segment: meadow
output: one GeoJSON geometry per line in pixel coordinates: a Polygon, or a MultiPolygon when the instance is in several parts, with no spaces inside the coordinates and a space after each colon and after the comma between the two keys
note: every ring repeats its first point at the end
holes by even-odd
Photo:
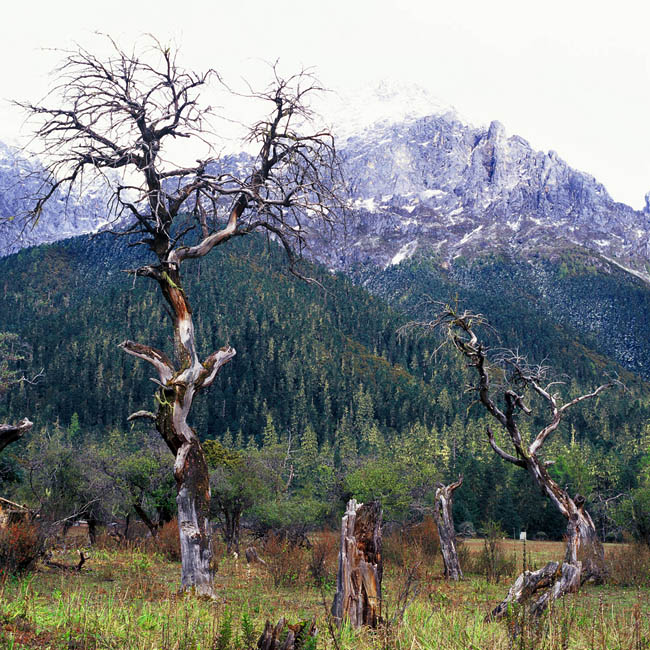
{"type": "Polygon", "coordinates": [[[79,558],[75,549],[59,550],[29,573],[17,577],[5,575],[0,584],[0,648],[6,648],[176,650],[246,650],[255,646],[267,619],[274,623],[284,616],[292,623],[315,618],[319,630],[315,648],[341,650],[381,648],[454,650],[503,648],[650,649],[650,551],[641,547],[606,545],[612,580],[604,586],[588,585],[557,603],[540,621],[527,620],[524,611],[514,611],[506,622],[485,622],[485,616],[505,595],[514,575],[525,565],[532,568],[564,554],[561,542],[498,541],[501,575],[487,579],[485,541],[473,538],[460,545],[466,578],[457,584],[443,580],[441,559],[422,537],[418,540],[394,534],[384,539],[383,624],[380,629],[355,631],[346,626],[339,630],[333,626],[328,614],[335,588],[338,534],[333,531],[315,536],[312,549],[287,547],[281,540],[271,538],[259,552],[266,564],[248,564],[244,556],[226,556],[217,543],[216,600],[210,601],[179,593],[180,566],[166,537],[121,547],[106,537],[92,550],[80,572],[52,567],[52,562],[73,567],[79,558]]]}

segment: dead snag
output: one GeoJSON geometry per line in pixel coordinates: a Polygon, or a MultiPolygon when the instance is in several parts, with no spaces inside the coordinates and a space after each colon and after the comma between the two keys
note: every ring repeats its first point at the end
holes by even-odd
{"type": "Polygon", "coordinates": [[[25,418],[16,425],[4,424],[0,425],[0,451],[1,451],[10,444],[16,441],[20,438],[33,426],[32,422],[25,418]]]}
{"type": "MultiPolygon", "coordinates": [[[[18,218],[25,227],[39,219],[46,203],[91,185],[106,197],[106,214],[112,233],[129,237],[129,245],[140,245],[149,253],[144,265],[126,271],[137,278],[148,278],[163,298],[174,338],[167,351],[127,339],[119,345],[124,352],[151,365],[154,372],[156,411],[138,410],[128,420],[150,420],[174,456],[183,589],[213,597],[209,472],[199,433],[190,425],[193,400],[215,382],[219,372],[236,354],[229,344],[203,358],[194,323],[190,297],[183,285],[184,263],[207,256],[217,247],[257,231],[266,231],[285,251],[291,273],[306,280],[298,268],[309,230],[338,221],[344,200],[336,195],[344,187],[332,134],[317,125],[310,98],[322,88],[308,70],[283,79],[276,64],[269,70],[274,80],[264,91],[247,93],[254,105],[269,109],[249,126],[247,140],[258,149],[243,169],[230,166],[218,154],[224,144],[215,139],[210,123],[214,113],[200,94],[211,80],[222,82],[215,70],[198,73],[181,67],[176,51],[152,37],[146,45],[123,47],[108,36],[98,55],[79,46],[65,52],[51,93],[40,103],[18,103],[34,121],[34,143],[40,143],[40,159],[48,161],[29,210],[18,218]],[[177,137],[193,142],[207,155],[189,166],[173,158],[177,137]]],[[[223,290],[228,293],[228,278],[223,277],[223,290]]]]}
{"type": "Polygon", "coordinates": [[[267,619],[264,631],[260,637],[257,644],[258,649],[263,650],[298,650],[305,646],[305,641],[309,638],[315,638],[318,632],[314,618],[309,623],[305,622],[294,625],[287,625],[286,620],[282,617],[274,627],[267,619]],[[284,637],[285,626],[288,628],[284,637]]]}
{"type": "MultiPolygon", "coordinates": [[[[593,521],[584,507],[584,497],[577,495],[572,497],[554,481],[548,470],[553,461],[542,459],[542,450],[547,441],[559,429],[566,412],[587,400],[595,399],[605,390],[621,384],[616,378],[588,392],[564,401],[557,387],[560,382],[550,379],[548,366],[530,364],[519,352],[501,349],[491,352],[477,334],[477,328],[489,326],[484,316],[466,311],[460,314],[452,305],[442,305],[442,310],[434,320],[427,323],[412,323],[405,328],[421,327],[428,329],[443,328],[451,345],[465,357],[477,380],[467,390],[475,393],[478,400],[489,414],[499,425],[512,447],[511,452],[501,447],[490,426],[486,427],[487,439],[494,452],[501,458],[527,472],[533,481],[567,520],[567,545],[564,563],[560,571],[555,574],[554,581],[547,595],[539,598],[530,606],[536,614],[541,613],[550,599],[556,599],[588,580],[603,581],[606,576],[603,547],[598,538],[593,521]],[[527,439],[521,419],[544,416],[545,426],[527,439]]],[[[522,601],[530,591],[530,586],[521,593],[522,601]]],[[[526,573],[519,577],[526,583],[526,573]]]]}
{"type": "Polygon", "coordinates": [[[341,541],[337,579],[337,588],[332,607],[332,615],[339,626],[346,618],[354,629],[365,625],[375,628],[381,620],[381,585],[383,569],[381,550],[381,507],[379,503],[359,504],[353,498],[348,502],[346,512],[342,519],[341,541]]]}
{"type": "Polygon", "coordinates": [[[463,477],[459,476],[457,481],[446,486],[438,484],[435,495],[434,516],[437,525],[440,541],[440,547],[444,565],[444,574],[447,579],[455,581],[462,579],[463,575],[458,558],[455,540],[455,531],[452,512],[453,492],[462,485],[463,477]]]}

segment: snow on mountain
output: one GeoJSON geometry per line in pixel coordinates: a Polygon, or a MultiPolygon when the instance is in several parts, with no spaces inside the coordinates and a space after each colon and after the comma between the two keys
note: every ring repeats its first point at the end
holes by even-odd
{"type": "Polygon", "coordinates": [[[108,196],[104,188],[92,184],[84,187],[82,192],[66,194],[58,191],[44,208],[35,224],[25,224],[24,217],[33,204],[33,198],[41,191],[45,177],[43,168],[36,162],[25,157],[16,149],[0,142],[0,256],[14,252],[25,246],[49,242],[84,233],[96,232],[106,227],[109,223],[107,216],[107,202],[108,196]]]}
{"type": "Polygon", "coordinates": [[[421,117],[431,115],[457,114],[453,107],[443,102],[427,90],[417,85],[396,81],[383,80],[374,85],[366,85],[324,93],[316,105],[316,109],[330,125],[341,146],[348,138],[359,135],[374,128],[402,122],[409,122],[421,117]]]}
{"type": "MultiPolygon", "coordinates": [[[[328,94],[317,108],[333,125],[351,194],[346,227],[332,234],[311,233],[311,255],[331,269],[345,270],[368,264],[383,268],[400,263],[423,251],[433,253],[442,264],[452,265],[461,256],[472,256],[486,250],[512,251],[521,256],[579,246],[614,260],[650,282],[650,192],[643,212],[612,200],[605,188],[591,176],[571,168],[553,152],[534,151],[522,137],[507,134],[502,124],[493,121],[487,128],[468,125],[455,110],[416,85],[399,83],[384,83],[328,94]]],[[[95,231],[106,224],[106,194],[96,191],[69,197],[59,196],[46,210],[35,230],[23,234],[22,244],[49,241],[79,233],[95,231]]],[[[0,217],[10,217],[26,210],[25,198],[35,191],[37,167],[6,146],[0,146],[0,217]]],[[[10,222],[0,234],[0,254],[17,249],[17,230],[10,222]]],[[[221,165],[248,166],[250,158],[244,154],[226,157],[221,165]]]]}
{"type": "Polygon", "coordinates": [[[313,255],[331,268],[348,270],[362,263],[384,267],[403,259],[401,253],[408,244],[409,258],[418,251],[433,251],[442,263],[451,264],[460,256],[473,256],[485,250],[509,251],[521,255],[579,246],[615,260],[650,281],[650,208],[640,212],[612,200],[604,187],[588,174],[572,169],[554,152],[537,152],[520,136],[508,136],[503,125],[495,121],[486,128],[472,127],[461,121],[454,112],[448,112],[396,122],[385,121],[348,138],[341,151],[352,196],[346,228],[340,230],[334,240],[322,240],[314,232],[313,255]]]}

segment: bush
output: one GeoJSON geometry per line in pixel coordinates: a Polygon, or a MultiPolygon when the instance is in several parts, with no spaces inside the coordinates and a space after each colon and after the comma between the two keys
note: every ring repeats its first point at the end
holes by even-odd
{"type": "Polygon", "coordinates": [[[162,525],[157,534],[151,541],[152,546],[166,558],[171,561],[181,561],[181,555],[180,538],[177,517],[162,525]]]}
{"type": "Polygon", "coordinates": [[[483,544],[483,548],[474,561],[472,565],[473,572],[483,575],[487,581],[497,583],[503,576],[513,574],[516,567],[515,557],[508,558],[504,552],[502,540],[505,534],[498,523],[490,521],[486,523],[482,531],[485,537],[483,544]]]}
{"type": "Polygon", "coordinates": [[[624,587],[640,587],[645,588],[650,587],[650,547],[640,542],[631,542],[622,544],[608,553],[606,560],[608,572],[608,581],[613,584],[624,587]]]}
{"type": "Polygon", "coordinates": [[[25,522],[10,524],[5,527],[0,527],[0,574],[17,574],[30,570],[43,553],[43,538],[38,528],[34,524],[25,522]]]}
{"type": "Polygon", "coordinates": [[[471,521],[466,521],[459,524],[457,532],[458,536],[472,538],[477,536],[477,534],[473,524],[471,521]]]}
{"type": "Polygon", "coordinates": [[[269,532],[264,545],[265,559],[275,587],[296,585],[304,578],[306,565],[304,549],[292,546],[285,537],[269,532]]]}
{"type": "Polygon", "coordinates": [[[318,586],[325,585],[331,583],[335,580],[338,567],[338,558],[340,542],[340,535],[334,532],[324,532],[317,536],[312,546],[308,563],[308,569],[314,582],[318,586]]]}
{"type": "Polygon", "coordinates": [[[439,556],[440,550],[440,540],[437,526],[432,516],[426,515],[421,523],[415,525],[408,530],[407,535],[421,550],[424,557],[431,563],[439,556]]]}

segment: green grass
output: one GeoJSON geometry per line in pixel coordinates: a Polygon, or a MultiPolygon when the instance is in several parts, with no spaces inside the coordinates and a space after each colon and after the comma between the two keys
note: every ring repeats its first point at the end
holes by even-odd
{"type": "MultiPolygon", "coordinates": [[[[66,573],[41,566],[34,573],[18,578],[6,578],[0,585],[0,648],[86,649],[183,650],[248,648],[246,638],[257,640],[267,618],[274,622],[284,615],[291,623],[316,617],[320,631],[317,647],[347,650],[373,648],[421,649],[516,648],[635,649],[650,648],[650,592],[604,586],[587,586],[578,593],[563,599],[537,626],[519,619],[500,623],[484,622],[485,614],[506,595],[511,578],[494,585],[471,573],[458,585],[443,581],[439,559],[428,560],[417,549],[405,554],[406,562],[421,560],[418,593],[407,608],[403,621],[377,631],[366,630],[355,632],[346,627],[333,637],[328,631],[327,612],[334,591],[333,578],[335,557],[328,557],[329,577],[322,589],[315,586],[307,570],[308,551],[290,552],[293,582],[277,589],[267,567],[247,565],[243,559],[221,558],[214,583],[218,598],[213,602],[178,593],[180,566],[158,554],[135,550],[94,550],[81,573],[66,573]],[[515,639],[510,632],[517,624],[522,629],[515,639]]],[[[384,617],[393,618],[405,568],[386,561],[384,583],[384,617]]],[[[547,542],[527,545],[534,562],[542,564],[549,554],[561,559],[562,544],[547,542]]],[[[74,553],[58,554],[56,559],[74,565],[74,553]]],[[[480,541],[467,543],[473,555],[481,550],[480,541]]],[[[521,565],[521,545],[515,544],[519,557],[521,565]]]]}

